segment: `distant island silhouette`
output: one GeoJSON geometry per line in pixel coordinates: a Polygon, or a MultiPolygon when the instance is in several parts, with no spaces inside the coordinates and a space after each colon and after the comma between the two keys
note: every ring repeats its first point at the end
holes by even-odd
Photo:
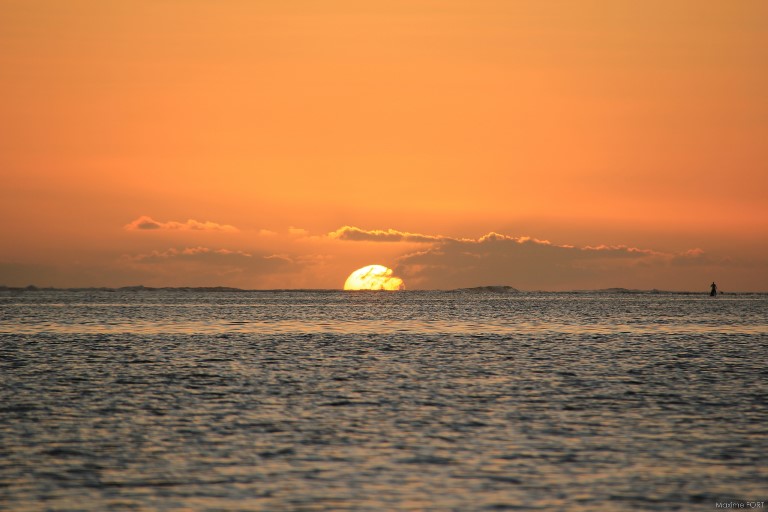
{"type": "Polygon", "coordinates": [[[39,287],[32,285],[25,287],[16,287],[0,286],[0,291],[14,291],[18,292],[27,291],[85,291],[92,292],[96,291],[113,292],[145,292],[168,291],[191,292],[238,292],[257,291],[230,287],[147,287],[142,285],[119,287],[73,287],[69,288],[47,287],[39,287]]]}

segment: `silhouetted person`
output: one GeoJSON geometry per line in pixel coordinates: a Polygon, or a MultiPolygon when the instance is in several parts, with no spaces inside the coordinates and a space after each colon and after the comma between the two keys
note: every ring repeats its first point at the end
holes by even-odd
{"type": "Polygon", "coordinates": [[[711,289],[710,296],[716,296],[718,292],[717,289],[715,282],[714,281],[711,285],[711,289]]]}

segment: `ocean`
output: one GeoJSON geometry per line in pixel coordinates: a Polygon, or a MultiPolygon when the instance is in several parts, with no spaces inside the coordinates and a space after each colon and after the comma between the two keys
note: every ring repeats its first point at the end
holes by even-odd
{"type": "Polygon", "coordinates": [[[564,293],[279,291],[257,292],[174,290],[5,291],[0,292],[0,510],[24,511],[185,510],[193,511],[566,510],[701,510],[768,507],[768,294],[726,295],[611,292],[564,293]]]}

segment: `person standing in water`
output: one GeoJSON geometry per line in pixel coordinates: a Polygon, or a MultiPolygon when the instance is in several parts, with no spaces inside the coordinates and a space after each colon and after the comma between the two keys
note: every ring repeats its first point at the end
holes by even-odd
{"type": "Polygon", "coordinates": [[[716,296],[718,292],[717,289],[715,282],[712,282],[710,296],[716,296]]]}

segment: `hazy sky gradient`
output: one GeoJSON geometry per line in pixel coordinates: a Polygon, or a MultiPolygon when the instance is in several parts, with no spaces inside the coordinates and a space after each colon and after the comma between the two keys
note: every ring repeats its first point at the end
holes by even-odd
{"type": "Polygon", "coordinates": [[[713,279],[725,290],[768,290],[768,3],[761,1],[405,1],[96,1],[12,0],[2,2],[0,25],[0,284],[73,286],[164,285],[225,285],[249,288],[340,288],[351,270],[374,263],[395,267],[411,289],[504,284],[530,289],[625,287],[706,290],[713,279]],[[366,234],[376,231],[421,235],[387,240],[337,235],[346,225],[366,234]]]}

